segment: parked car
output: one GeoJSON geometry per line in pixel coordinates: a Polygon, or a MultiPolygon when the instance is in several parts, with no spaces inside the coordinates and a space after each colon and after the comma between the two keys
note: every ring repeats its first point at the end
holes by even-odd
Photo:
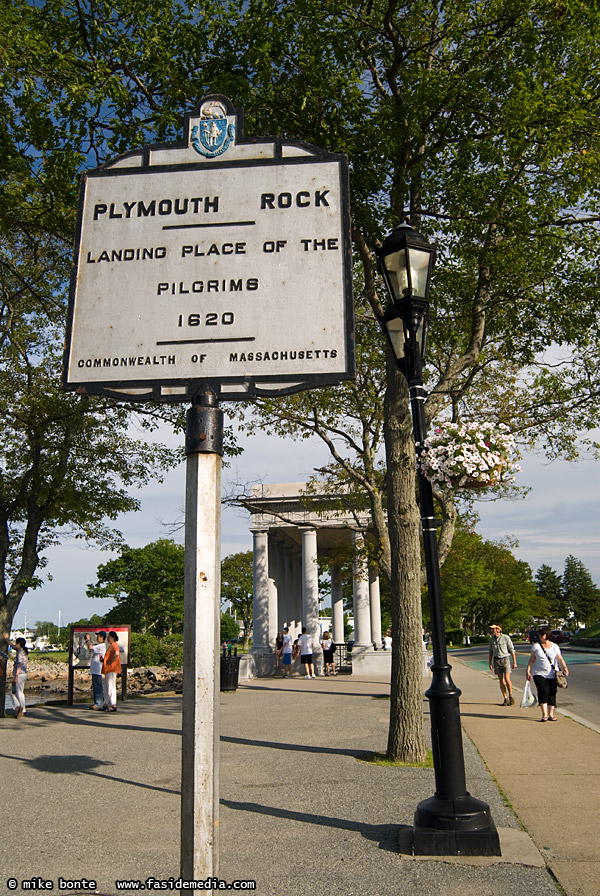
{"type": "Polygon", "coordinates": [[[539,633],[539,629],[531,629],[528,634],[529,642],[531,644],[538,643],[540,640],[539,633]]]}
{"type": "Polygon", "coordinates": [[[561,630],[554,630],[550,632],[550,637],[552,641],[558,644],[565,642],[564,632],[561,630]]]}

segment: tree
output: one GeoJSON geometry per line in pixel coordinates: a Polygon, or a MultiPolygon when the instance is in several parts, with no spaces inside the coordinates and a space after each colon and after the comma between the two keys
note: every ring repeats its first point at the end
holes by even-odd
{"type": "Polygon", "coordinates": [[[240,619],[244,630],[244,648],[247,648],[252,627],[253,601],[253,553],[249,551],[229,555],[222,560],[221,567],[221,604],[228,602],[236,617],[240,619]]]}
{"type": "MultiPolygon", "coordinates": [[[[491,574],[482,555],[483,537],[461,519],[456,529],[448,556],[440,571],[444,601],[444,618],[447,629],[469,629],[474,635],[472,608],[482,603],[490,585],[491,574]]],[[[422,602],[424,619],[429,623],[429,611],[425,594],[422,602]]]]}
{"type": "Polygon", "coordinates": [[[221,641],[232,641],[237,639],[240,631],[240,627],[234,618],[227,613],[221,613],[221,621],[220,625],[221,641]]]}
{"type": "MultiPolygon", "coordinates": [[[[359,319],[366,303],[379,318],[383,310],[372,251],[391,224],[403,219],[438,239],[440,249],[434,285],[435,302],[428,376],[430,392],[426,407],[427,418],[477,419],[482,414],[510,423],[530,441],[541,437],[548,452],[576,453],[576,434],[592,424],[598,396],[597,336],[598,297],[593,261],[598,194],[592,185],[597,162],[591,155],[599,109],[589,90],[589,51],[595,58],[598,16],[580,8],[566,16],[550,4],[519,2],[506,7],[494,3],[403,6],[394,2],[372,3],[357,10],[332,2],[319,5],[318,24],[315,3],[293,3],[268,23],[273,4],[253,3],[252,30],[261,33],[261,54],[255,54],[247,89],[257,95],[260,82],[265,104],[246,102],[249,121],[275,116],[289,133],[299,129],[317,144],[347,149],[352,159],[353,236],[361,265],[359,319]],[[556,343],[573,344],[567,363],[552,368],[541,355],[556,343]],[[340,57],[344,56],[345,80],[339,83],[340,57]],[[310,33],[301,28],[310,19],[310,33]]],[[[339,451],[347,430],[325,399],[300,398],[288,417],[288,433],[296,425],[301,436],[311,428],[329,443],[344,478],[365,489],[372,504],[382,570],[391,577],[394,640],[389,755],[418,758],[423,748],[417,703],[421,682],[407,671],[418,667],[420,627],[415,589],[420,578],[418,524],[414,495],[413,448],[406,384],[388,355],[383,379],[387,490],[377,494],[369,466],[374,456],[368,412],[351,417],[366,440],[358,442],[358,465],[339,451]],[[400,509],[389,517],[389,537],[376,516],[384,505],[400,509]]],[[[271,402],[261,422],[285,421],[284,413],[271,402]]],[[[346,386],[335,393],[335,406],[345,409],[346,386]]],[[[248,32],[236,30],[238,60],[248,32]]]]}
{"type": "Polygon", "coordinates": [[[536,592],[543,600],[546,607],[546,611],[551,621],[556,625],[568,618],[570,610],[568,602],[565,597],[562,585],[562,577],[546,564],[544,564],[537,570],[535,578],[536,592]]]}
{"type": "MultiPolygon", "coordinates": [[[[22,229],[45,219],[53,232],[68,232],[73,175],[84,164],[145,143],[180,136],[180,111],[211,90],[227,93],[246,111],[247,132],[258,135],[276,132],[350,155],[359,326],[368,326],[366,314],[381,315],[383,304],[373,251],[390,227],[403,219],[439,241],[428,368],[427,418],[476,419],[482,415],[513,424],[531,443],[540,437],[547,452],[577,454],[577,435],[598,418],[598,290],[595,273],[599,156],[595,149],[600,116],[599,13],[587,5],[528,0],[403,4],[389,0],[350,5],[344,0],[211,0],[200,7],[161,0],[97,2],[93,10],[52,0],[38,6],[15,0],[0,13],[4,33],[10,36],[4,59],[2,116],[11,203],[0,203],[0,220],[22,229]],[[563,364],[545,363],[544,352],[558,344],[571,347],[563,364]]],[[[384,405],[379,422],[344,386],[324,400],[340,408],[337,418],[328,408],[325,437],[336,448],[346,410],[360,436],[357,455],[343,456],[342,477],[369,497],[382,573],[389,577],[394,641],[388,754],[417,762],[425,755],[420,675],[421,647],[419,516],[415,498],[414,450],[406,384],[385,347],[379,369],[384,405]],[[378,434],[385,442],[385,464],[380,462],[378,434]]],[[[298,405],[289,421],[315,421],[310,405],[298,405]]],[[[451,542],[452,499],[440,496],[447,510],[446,547],[451,542]]]]}
{"type": "Polygon", "coordinates": [[[34,312],[20,318],[22,309],[12,307],[5,292],[4,317],[0,322],[0,342],[4,336],[0,361],[0,412],[4,421],[0,439],[0,630],[8,631],[24,593],[42,583],[40,572],[45,566],[44,549],[68,536],[114,548],[122,541],[119,531],[105,524],[123,512],[138,509],[140,503],[128,493],[131,487],[139,487],[177,461],[178,453],[132,438],[128,431],[130,414],[124,409],[108,402],[93,405],[59,389],[58,332],[49,330],[34,312]]]}
{"type": "Polygon", "coordinates": [[[448,628],[467,628],[472,634],[487,633],[490,622],[498,622],[505,629],[523,628],[531,616],[539,614],[539,600],[536,596],[530,567],[524,562],[516,559],[507,545],[486,540],[461,519],[457,528],[448,557],[441,571],[441,577],[444,594],[445,620],[448,628]]]}
{"type": "Polygon", "coordinates": [[[600,614],[600,590],[594,584],[590,574],[582,562],[570,554],[566,559],[562,581],[564,599],[570,608],[573,616],[578,623],[587,626],[597,621],[600,614]]]}
{"type": "Polygon", "coordinates": [[[113,623],[129,624],[140,634],[151,632],[159,636],[183,631],[184,574],[184,546],[167,539],[160,539],[141,548],[124,547],[118,557],[98,567],[96,584],[88,586],[87,593],[90,598],[110,598],[116,601],[116,606],[102,618],[107,625],[113,623]]]}

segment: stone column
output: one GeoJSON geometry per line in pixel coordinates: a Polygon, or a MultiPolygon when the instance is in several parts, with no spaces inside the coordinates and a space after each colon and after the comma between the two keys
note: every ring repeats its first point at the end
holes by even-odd
{"type": "Polygon", "coordinates": [[[380,600],[380,595],[379,578],[374,569],[370,568],[369,573],[370,612],[371,624],[371,632],[372,640],[379,650],[382,646],[381,607],[380,600]]]}
{"type": "Polygon", "coordinates": [[[343,602],[341,568],[337,563],[332,567],[331,580],[332,616],[332,636],[335,643],[344,643],[344,617],[343,602]]]}
{"type": "Polygon", "coordinates": [[[275,543],[275,577],[277,592],[277,631],[282,631],[287,618],[287,607],[286,605],[287,597],[285,575],[285,549],[281,539],[277,539],[275,543]]]}
{"type": "Polygon", "coordinates": [[[291,547],[285,547],[283,554],[283,571],[284,591],[283,600],[280,592],[280,604],[282,604],[282,610],[284,618],[284,624],[287,624],[291,633],[293,630],[293,625],[295,621],[294,598],[293,565],[293,555],[291,547]]]}
{"type": "Polygon", "coordinates": [[[362,550],[364,546],[364,540],[362,534],[358,532],[353,532],[353,543],[357,552],[353,566],[354,620],[355,624],[354,635],[355,644],[353,650],[357,647],[372,647],[369,590],[369,579],[366,559],[362,550]]]}
{"type": "Polygon", "coordinates": [[[317,554],[317,533],[315,528],[305,528],[301,530],[302,536],[302,568],[303,572],[302,581],[302,625],[306,627],[308,632],[317,643],[319,639],[318,610],[318,577],[317,554]]]}
{"type": "Polygon", "coordinates": [[[273,536],[269,534],[268,539],[268,612],[267,629],[268,647],[274,654],[275,648],[275,644],[278,628],[278,591],[276,575],[278,546],[273,536]]]}
{"type": "Polygon", "coordinates": [[[262,652],[268,649],[269,627],[269,589],[268,566],[268,530],[258,530],[253,532],[253,652],[262,652]]]}
{"type": "Polygon", "coordinates": [[[293,603],[293,624],[289,628],[295,636],[299,635],[301,630],[303,614],[303,584],[302,555],[301,551],[294,553],[292,559],[293,581],[292,599],[293,603]]]}

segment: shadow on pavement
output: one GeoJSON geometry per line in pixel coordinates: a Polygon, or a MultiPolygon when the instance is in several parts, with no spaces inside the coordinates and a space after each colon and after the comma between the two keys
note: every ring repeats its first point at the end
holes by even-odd
{"type": "Polygon", "coordinates": [[[296,751],[322,754],[345,755],[357,758],[363,757],[370,754],[368,750],[362,749],[341,749],[329,747],[317,746],[313,746],[296,743],[287,743],[263,741],[230,736],[221,736],[220,741],[237,744],[276,749],[287,751],[296,751]]]}
{"type": "Polygon", "coordinates": [[[97,778],[101,778],[113,783],[120,783],[148,790],[172,794],[179,794],[181,789],[173,789],[100,773],[95,769],[116,765],[112,762],[99,760],[91,756],[83,755],[44,755],[33,758],[26,758],[4,754],[0,754],[0,758],[19,762],[30,768],[43,773],[69,775],[86,775],[97,778]]]}
{"type": "Polygon", "coordinates": [[[299,812],[281,808],[246,802],[237,802],[230,800],[222,799],[221,804],[231,809],[238,811],[252,812],[257,814],[266,815],[288,821],[298,821],[303,823],[320,825],[324,827],[331,827],[360,833],[365,838],[377,843],[379,848],[386,851],[397,853],[399,838],[405,831],[412,831],[412,827],[405,825],[393,825],[387,824],[375,825],[346,819],[299,812]]]}

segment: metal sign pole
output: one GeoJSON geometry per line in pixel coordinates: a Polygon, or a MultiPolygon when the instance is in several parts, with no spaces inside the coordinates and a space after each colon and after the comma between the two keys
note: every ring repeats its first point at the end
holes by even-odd
{"type": "Polygon", "coordinates": [[[214,390],[204,385],[187,413],[186,440],[187,467],[186,482],[184,617],[181,831],[181,876],[187,880],[197,880],[218,875],[219,752],[220,640],[220,575],[221,477],[223,418],[214,390]]]}

